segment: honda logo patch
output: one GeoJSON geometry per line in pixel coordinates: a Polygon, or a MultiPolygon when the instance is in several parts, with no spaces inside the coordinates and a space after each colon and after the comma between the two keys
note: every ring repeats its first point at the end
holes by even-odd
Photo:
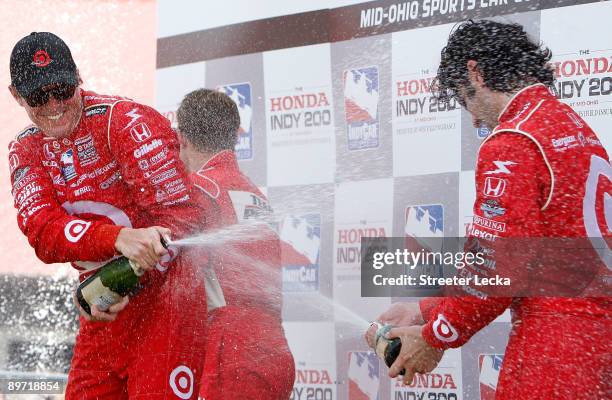
{"type": "Polygon", "coordinates": [[[504,193],[506,186],[506,180],[498,178],[490,177],[486,177],[485,184],[483,190],[483,194],[488,197],[500,197],[504,193]]]}
{"type": "Polygon", "coordinates": [[[149,139],[152,135],[150,130],[146,123],[140,123],[132,128],[130,132],[132,137],[134,141],[138,142],[142,142],[149,139]]]}

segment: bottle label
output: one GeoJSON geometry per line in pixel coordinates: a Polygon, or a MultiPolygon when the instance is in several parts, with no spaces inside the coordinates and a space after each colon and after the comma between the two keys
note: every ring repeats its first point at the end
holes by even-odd
{"type": "Polygon", "coordinates": [[[144,274],[145,270],[142,268],[140,266],[137,262],[130,260],[128,260],[129,264],[133,271],[136,276],[141,276],[144,274]]]}
{"type": "Polygon", "coordinates": [[[95,305],[102,311],[106,311],[112,305],[121,301],[122,297],[103,285],[101,279],[98,277],[93,280],[86,286],[81,288],[81,292],[84,299],[91,305],[95,305]]]}
{"type": "Polygon", "coordinates": [[[379,323],[379,328],[376,333],[375,340],[375,351],[378,356],[383,360],[385,360],[387,347],[392,342],[384,336],[392,329],[392,325],[380,325],[379,323]]]}

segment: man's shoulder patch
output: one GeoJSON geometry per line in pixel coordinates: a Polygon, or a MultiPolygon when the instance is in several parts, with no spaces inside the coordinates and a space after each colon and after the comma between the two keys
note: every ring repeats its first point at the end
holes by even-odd
{"type": "Polygon", "coordinates": [[[16,140],[19,141],[29,136],[32,136],[40,132],[41,132],[39,128],[33,125],[29,126],[23,130],[16,136],[16,140]]]}
{"type": "Polygon", "coordinates": [[[98,115],[103,115],[107,113],[110,107],[110,104],[98,104],[100,105],[96,105],[85,108],[85,115],[86,117],[90,117],[98,115]]]}

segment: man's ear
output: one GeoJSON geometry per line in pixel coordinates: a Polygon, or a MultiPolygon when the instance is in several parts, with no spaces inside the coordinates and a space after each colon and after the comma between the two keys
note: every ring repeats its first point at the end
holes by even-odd
{"type": "Polygon", "coordinates": [[[13,97],[17,102],[20,106],[24,107],[25,101],[17,91],[15,87],[13,85],[9,85],[8,88],[10,92],[13,97]]]}
{"type": "Polygon", "coordinates": [[[76,71],[78,86],[81,86],[83,83],[83,81],[81,77],[79,69],[77,67],[76,71]]]}
{"type": "Polygon", "coordinates": [[[191,144],[187,138],[183,135],[181,133],[178,129],[174,129],[174,130],[176,133],[179,144],[181,149],[189,149],[191,146],[191,144]]]}
{"type": "Polygon", "coordinates": [[[480,69],[477,62],[474,60],[468,60],[467,62],[467,66],[468,76],[471,82],[476,86],[485,86],[484,78],[483,77],[480,69]]]}
{"type": "Polygon", "coordinates": [[[185,143],[185,139],[178,129],[175,128],[173,129],[176,134],[179,143],[182,147],[185,143]]]}

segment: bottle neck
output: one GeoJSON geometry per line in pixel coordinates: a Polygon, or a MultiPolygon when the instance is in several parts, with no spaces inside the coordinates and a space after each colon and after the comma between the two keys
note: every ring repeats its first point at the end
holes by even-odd
{"type": "Polygon", "coordinates": [[[133,271],[136,276],[141,276],[144,274],[145,270],[139,266],[137,262],[128,259],[129,264],[133,271]]]}

